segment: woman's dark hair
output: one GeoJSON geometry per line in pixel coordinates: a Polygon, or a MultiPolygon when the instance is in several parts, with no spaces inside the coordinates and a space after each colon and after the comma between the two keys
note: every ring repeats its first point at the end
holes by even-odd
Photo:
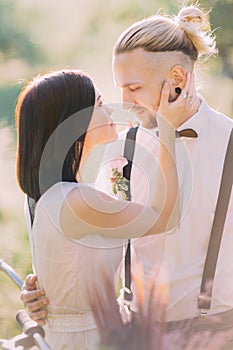
{"type": "MultiPolygon", "coordinates": [[[[15,112],[16,123],[18,135],[17,154],[17,179],[22,190],[30,197],[36,201],[41,197],[40,180],[40,166],[43,152],[50,137],[56,130],[58,126],[71,116],[80,111],[87,111],[77,117],[75,121],[75,131],[77,138],[68,151],[65,157],[63,167],[61,171],[61,181],[76,182],[76,174],[78,170],[82,154],[85,137],[92,115],[93,109],[95,102],[95,91],[92,80],[85,74],[79,71],[71,70],[65,70],[51,73],[41,76],[36,77],[24,87],[19,96],[15,112]]],[[[49,177],[56,167],[56,146],[45,167],[46,171],[45,176],[49,177]]],[[[53,180],[48,187],[52,186],[58,180],[53,180]]],[[[69,134],[63,136],[70,138],[69,134]]]]}

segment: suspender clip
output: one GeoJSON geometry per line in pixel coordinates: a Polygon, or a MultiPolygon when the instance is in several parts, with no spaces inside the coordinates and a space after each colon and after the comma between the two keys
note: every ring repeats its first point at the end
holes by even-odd
{"type": "Polygon", "coordinates": [[[198,317],[200,321],[205,320],[207,318],[208,314],[206,309],[200,309],[199,312],[199,317],[198,317]]]}

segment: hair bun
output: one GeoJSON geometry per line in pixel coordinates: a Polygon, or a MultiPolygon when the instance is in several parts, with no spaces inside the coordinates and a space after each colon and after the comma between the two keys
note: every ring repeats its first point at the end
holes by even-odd
{"type": "Polygon", "coordinates": [[[181,9],[178,15],[178,18],[179,26],[184,30],[189,32],[190,26],[196,29],[197,30],[205,31],[209,31],[210,30],[210,26],[209,21],[206,14],[199,8],[194,6],[188,6],[190,7],[185,7],[181,9]]]}

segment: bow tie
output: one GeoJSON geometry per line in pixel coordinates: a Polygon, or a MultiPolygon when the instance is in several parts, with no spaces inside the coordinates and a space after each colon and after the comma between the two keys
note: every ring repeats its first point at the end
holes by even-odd
{"type": "Polygon", "coordinates": [[[181,137],[196,138],[198,137],[198,135],[196,131],[190,128],[186,129],[185,129],[178,131],[176,129],[176,137],[181,137]]]}
{"type": "MultiPolygon", "coordinates": [[[[175,133],[176,137],[177,138],[184,137],[193,138],[197,138],[198,136],[197,132],[194,130],[190,128],[186,129],[185,129],[178,131],[177,129],[175,133]]],[[[156,130],[156,135],[159,136],[159,132],[157,131],[156,130]]]]}

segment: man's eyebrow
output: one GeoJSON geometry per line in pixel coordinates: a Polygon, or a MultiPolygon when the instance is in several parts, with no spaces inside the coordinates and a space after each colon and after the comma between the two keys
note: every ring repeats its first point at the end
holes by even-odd
{"type": "Polygon", "coordinates": [[[96,101],[98,102],[102,97],[101,93],[97,98],[96,101]]]}
{"type": "Polygon", "coordinates": [[[134,81],[126,82],[126,83],[122,85],[122,87],[126,87],[137,84],[141,84],[143,82],[141,81],[137,80],[139,81],[134,81]]]}

